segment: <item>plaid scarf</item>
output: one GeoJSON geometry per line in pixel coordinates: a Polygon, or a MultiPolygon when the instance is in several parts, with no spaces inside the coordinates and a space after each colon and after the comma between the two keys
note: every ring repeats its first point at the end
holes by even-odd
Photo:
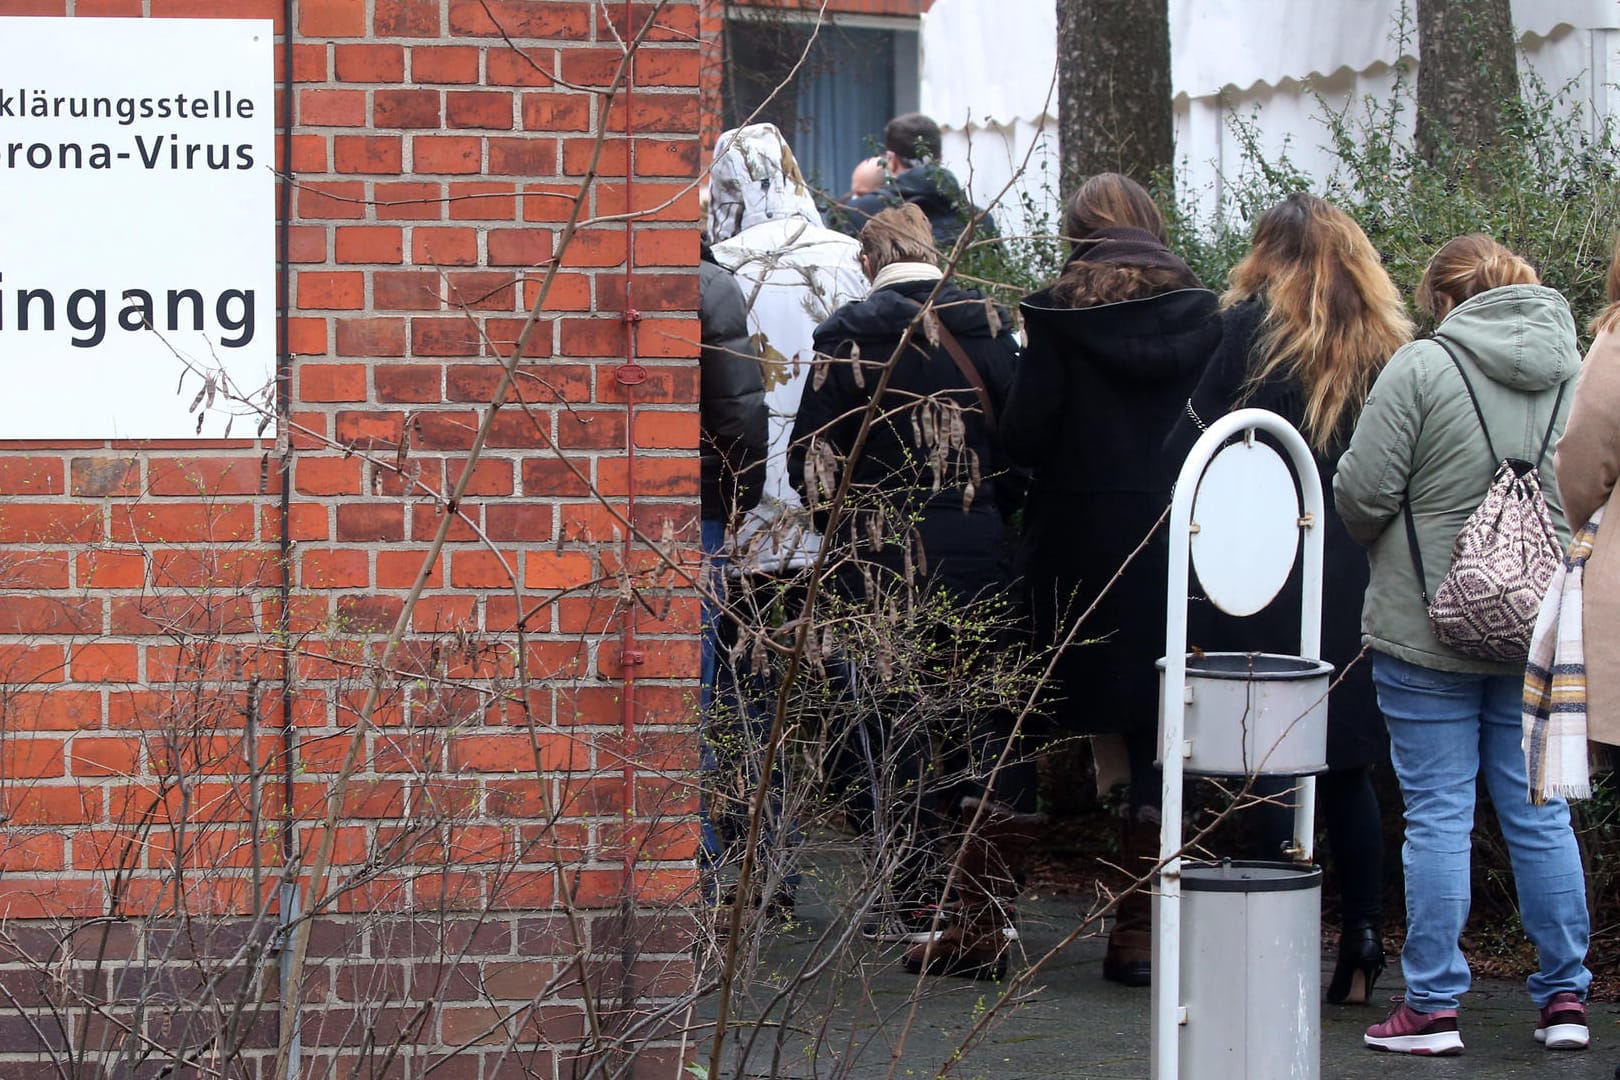
{"type": "Polygon", "coordinates": [[[1523,698],[1523,741],[1529,784],[1529,802],[1540,805],[1551,798],[1581,799],[1590,797],[1586,720],[1587,692],[1582,624],[1582,579],[1585,565],[1592,551],[1603,513],[1602,507],[1578,530],[1542,604],[1531,639],[1523,698]]]}

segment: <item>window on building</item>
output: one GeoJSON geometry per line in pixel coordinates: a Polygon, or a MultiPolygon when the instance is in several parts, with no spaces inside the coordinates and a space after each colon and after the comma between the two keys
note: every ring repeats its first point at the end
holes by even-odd
{"type": "Polygon", "coordinates": [[[917,110],[919,78],[917,20],[846,16],[823,24],[816,34],[814,24],[789,12],[733,9],[726,22],[725,124],[734,128],[759,109],[757,120],[775,123],[787,137],[808,180],[830,199],[837,199],[846,189],[851,171],[860,160],[880,152],[883,126],[891,116],[917,110]]]}

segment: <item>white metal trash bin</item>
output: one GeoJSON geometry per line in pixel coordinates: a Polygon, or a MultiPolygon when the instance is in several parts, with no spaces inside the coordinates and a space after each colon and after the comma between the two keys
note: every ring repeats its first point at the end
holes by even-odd
{"type": "MultiPolygon", "coordinates": [[[[1236,778],[1252,775],[1304,776],[1326,771],[1326,703],[1334,665],[1318,659],[1267,653],[1208,652],[1186,657],[1185,774],[1236,778]]],[[[1157,660],[1163,695],[1165,659],[1157,660]]]]}
{"type": "Polygon", "coordinates": [[[1281,417],[1263,410],[1241,409],[1213,422],[1195,444],[1181,467],[1170,509],[1166,644],[1162,680],[1159,751],[1163,772],[1159,881],[1154,905],[1152,1071],[1153,1080],[1236,1080],[1240,1078],[1315,1080],[1319,1076],[1320,873],[1314,866],[1314,775],[1325,763],[1326,695],[1332,668],[1320,661],[1325,501],[1314,457],[1303,437],[1281,417]],[[1182,781],[1187,773],[1236,776],[1292,775],[1299,778],[1290,864],[1187,863],[1182,842],[1182,781]],[[1250,616],[1274,602],[1297,564],[1300,570],[1300,644],[1297,656],[1262,659],[1266,654],[1201,654],[1190,647],[1187,619],[1192,566],[1210,602],[1230,616],[1250,616]]]}
{"type": "Polygon", "coordinates": [[[1181,880],[1183,917],[1181,932],[1180,981],[1189,1019],[1179,1029],[1180,1080],[1315,1080],[1319,1069],[1321,869],[1284,863],[1225,861],[1218,864],[1183,863],[1181,880]]]}

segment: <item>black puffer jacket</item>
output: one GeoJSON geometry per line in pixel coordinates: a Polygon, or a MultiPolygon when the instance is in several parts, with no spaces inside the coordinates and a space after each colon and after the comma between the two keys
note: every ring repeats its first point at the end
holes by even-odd
{"type": "Polygon", "coordinates": [[[743,294],[731,273],[713,261],[705,245],[700,263],[700,325],[702,346],[700,355],[701,511],[703,519],[729,521],[733,514],[751,509],[759,502],[764,485],[764,464],[767,448],[767,419],[762,372],[749,336],[743,294]]]}
{"type": "MultiPolygon", "coordinates": [[[[1007,571],[996,475],[1004,466],[973,387],[943,346],[930,346],[920,328],[897,361],[879,408],[886,418],[875,423],[853,468],[850,522],[839,539],[862,561],[901,574],[907,564],[895,523],[915,522],[914,539],[922,550],[927,580],[967,597],[1005,586],[1007,571]],[[934,421],[955,411],[938,407],[944,397],[956,404],[962,421],[959,442],[937,436],[934,421]]],[[[811,507],[824,507],[828,496],[807,487],[806,464],[810,436],[818,435],[844,465],[884,365],[936,283],[919,280],[878,289],[861,301],[843,306],[815,331],[816,352],[833,357],[860,357],[861,365],[832,362],[806,388],[795,422],[789,458],[789,479],[811,507]]],[[[951,330],[976,369],[999,416],[1018,361],[1009,315],[997,308],[1000,326],[993,330],[982,294],[946,283],[934,301],[942,324],[951,330]]],[[[863,581],[858,566],[841,573],[840,585],[857,596],[863,581]]],[[[825,514],[818,514],[818,527],[826,528],[825,514]]]]}
{"type": "MultiPolygon", "coordinates": [[[[1153,527],[1168,504],[1178,464],[1162,454],[1163,442],[1222,337],[1215,293],[1202,289],[1182,289],[1143,299],[1078,309],[1056,305],[1049,290],[1030,295],[1021,305],[1028,341],[1004,420],[1006,447],[1015,460],[1033,471],[1024,520],[1023,571],[1030,590],[1031,612],[1039,642],[1061,641],[1073,619],[1085,611],[1153,527]]],[[[1154,664],[1164,648],[1166,550],[1161,532],[1154,545],[1138,556],[1089,618],[1076,639],[1090,643],[1066,649],[1054,673],[1060,698],[1052,713],[1064,729],[1082,733],[1125,732],[1150,728],[1157,723],[1158,676],[1154,664]]]]}
{"type": "MultiPolygon", "coordinates": [[[[853,198],[841,206],[841,212],[833,223],[834,227],[856,237],[869,219],[884,209],[911,203],[922,209],[932,226],[936,248],[942,253],[950,251],[977,210],[967,198],[953,173],[936,164],[928,163],[915,166],[895,175],[878,191],[853,198]]],[[[974,238],[979,241],[1000,236],[992,217],[987,213],[975,227],[974,238]]]]}

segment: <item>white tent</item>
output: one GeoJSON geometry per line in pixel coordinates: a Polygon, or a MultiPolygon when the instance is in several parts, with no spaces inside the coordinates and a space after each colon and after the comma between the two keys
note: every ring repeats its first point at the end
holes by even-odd
{"type": "MultiPolygon", "coordinates": [[[[1318,177],[1331,168],[1317,95],[1338,111],[1367,96],[1388,97],[1399,62],[1414,65],[1419,48],[1409,2],[1398,0],[1169,0],[1178,184],[1207,207],[1218,197],[1224,171],[1236,162],[1239,150],[1228,122],[1232,115],[1254,116],[1262,147],[1273,155],[1286,145],[1293,163],[1318,177]]],[[[997,196],[1026,162],[1028,167],[999,205],[998,217],[1007,231],[1023,231],[1031,224],[1022,207],[1029,200],[1056,221],[1056,0],[936,0],[922,22],[921,109],[939,121],[945,133],[944,159],[982,204],[997,196]]],[[[1512,11],[1522,50],[1521,70],[1536,74],[1550,89],[1573,88],[1572,101],[1593,125],[1611,114],[1610,87],[1620,72],[1620,4],[1612,0],[1513,0],[1512,11]]]]}

